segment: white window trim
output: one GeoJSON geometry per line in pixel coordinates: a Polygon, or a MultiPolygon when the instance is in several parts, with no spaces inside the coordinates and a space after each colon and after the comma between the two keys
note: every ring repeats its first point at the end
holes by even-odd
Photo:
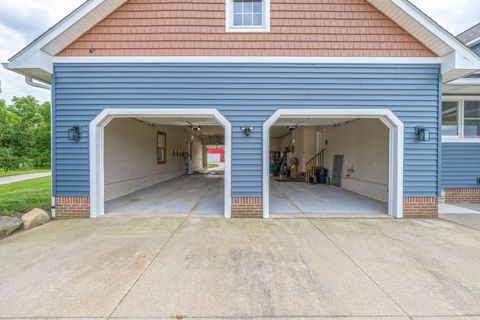
{"type": "MultiPolygon", "coordinates": [[[[451,102],[458,102],[458,117],[457,121],[458,131],[458,135],[456,136],[442,136],[442,143],[480,143],[480,137],[464,137],[464,107],[465,101],[470,101],[474,100],[476,101],[480,101],[480,96],[449,96],[447,97],[443,97],[442,101],[451,102]]],[[[441,129],[443,124],[440,124],[440,131],[441,129]]],[[[443,110],[443,104],[442,107],[443,110]]]]}
{"type": "Polygon", "coordinates": [[[226,32],[270,32],[270,0],[263,0],[263,16],[262,18],[263,22],[263,26],[259,27],[251,27],[245,26],[239,27],[233,26],[233,0],[225,0],[226,14],[226,32]]]}

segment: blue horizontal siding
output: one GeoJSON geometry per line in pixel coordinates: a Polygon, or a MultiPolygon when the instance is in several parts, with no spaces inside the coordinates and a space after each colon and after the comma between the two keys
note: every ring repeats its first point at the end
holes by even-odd
{"type": "Polygon", "coordinates": [[[480,186],[477,182],[477,177],[480,177],[480,143],[442,143],[442,171],[441,182],[442,188],[480,188],[480,186]]]}
{"type": "Polygon", "coordinates": [[[232,196],[262,196],[262,125],[278,108],[390,108],[405,124],[405,196],[433,196],[437,194],[438,182],[438,152],[439,66],[415,64],[390,65],[360,64],[351,65],[341,64],[138,64],[107,64],[56,64],[54,72],[55,134],[55,182],[57,195],[88,195],[88,132],[82,133],[81,142],[71,142],[67,140],[67,129],[75,125],[86,126],[104,107],[117,108],[217,108],[232,124],[232,196]],[[432,138],[429,142],[418,143],[414,130],[418,124],[430,129],[432,138]],[[249,137],[242,136],[239,127],[245,124],[256,127],[249,137]]]}

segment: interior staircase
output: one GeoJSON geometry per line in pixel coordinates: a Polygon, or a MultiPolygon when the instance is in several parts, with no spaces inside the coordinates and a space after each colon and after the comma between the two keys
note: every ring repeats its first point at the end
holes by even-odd
{"type": "Polygon", "coordinates": [[[323,168],[325,165],[325,153],[326,149],[324,148],[317,154],[309,160],[306,162],[305,167],[306,171],[305,172],[305,182],[309,183],[311,177],[315,177],[313,178],[316,179],[316,170],[319,168],[323,168]]]}

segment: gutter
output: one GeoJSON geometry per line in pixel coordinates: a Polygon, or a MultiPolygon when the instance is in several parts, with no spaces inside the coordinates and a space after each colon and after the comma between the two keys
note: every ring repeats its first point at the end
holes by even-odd
{"type": "Polygon", "coordinates": [[[49,85],[38,82],[34,82],[32,76],[27,76],[29,75],[25,76],[25,82],[29,85],[38,88],[49,90],[51,90],[51,86],[49,85]]]}

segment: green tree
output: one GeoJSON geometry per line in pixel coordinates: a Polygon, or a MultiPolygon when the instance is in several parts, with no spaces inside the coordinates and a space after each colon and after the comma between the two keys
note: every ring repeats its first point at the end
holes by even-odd
{"type": "Polygon", "coordinates": [[[18,98],[14,97],[11,105],[7,106],[4,100],[0,100],[0,168],[4,170],[9,170],[16,169],[20,167],[33,167],[48,166],[50,163],[50,103],[47,102],[40,105],[36,99],[31,96],[18,98]]]}

